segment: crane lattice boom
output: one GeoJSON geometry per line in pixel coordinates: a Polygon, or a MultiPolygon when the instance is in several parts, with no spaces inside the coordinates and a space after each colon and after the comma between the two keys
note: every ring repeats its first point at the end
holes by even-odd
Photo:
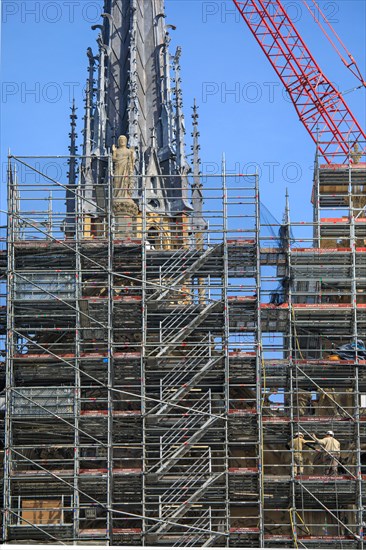
{"type": "Polygon", "coordinates": [[[315,142],[319,144],[319,150],[327,162],[341,164],[346,163],[355,144],[366,141],[366,135],[347,105],[342,95],[327,78],[319,67],[279,0],[232,0],[278,75],[289,95],[302,122],[315,142]]]}

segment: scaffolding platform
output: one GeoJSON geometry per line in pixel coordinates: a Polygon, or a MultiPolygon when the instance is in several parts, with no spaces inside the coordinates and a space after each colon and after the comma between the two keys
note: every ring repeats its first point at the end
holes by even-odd
{"type": "MultiPolygon", "coordinates": [[[[335,543],[343,548],[348,548],[353,549],[358,548],[359,540],[350,536],[298,536],[296,540],[299,546],[311,549],[334,548],[335,543]]],[[[265,548],[293,548],[294,544],[294,540],[293,536],[287,535],[265,535],[265,548]]]]}

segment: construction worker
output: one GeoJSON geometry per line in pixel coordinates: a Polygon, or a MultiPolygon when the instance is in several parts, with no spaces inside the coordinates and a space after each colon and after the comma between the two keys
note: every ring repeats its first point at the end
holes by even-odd
{"type": "Polygon", "coordinates": [[[298,474],[302,475],[304,471],[303,464],[303,448],[304,444],[311,443],[311,441],[306,441],[303,434],[301,432],[297,432],[292,440],[292,447],[294,451],[294,475],[297,476],[298,474]]]}
{"type": "Polygon", "coordinates": [[[334,437],[334,433],[332,430],[328,430],[325,437],[321,439],[317,438],[315,434],[311,434],[315,441],[321,445],[322,463],[329,465],[326,471],[326,475],[332,475],[336,476],[338,473],[338,466],[340,455],[340,442],[334,437]]]}

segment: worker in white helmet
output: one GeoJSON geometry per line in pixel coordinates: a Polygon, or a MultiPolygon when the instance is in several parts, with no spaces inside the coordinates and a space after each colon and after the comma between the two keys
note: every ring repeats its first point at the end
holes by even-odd
{"type": "Polygon", "coordinates": [[[306,441],[302,432],[296,432],[292,441],[292,448],[294,451],[294,474],[296,477],[299,473],[301,476],[304,472],[303,461],[303,448],[304,444],[310,443],[313,441],[306,441]]]}
{"type": "Polygon", "coordinates": [[[326,475],[332,475],[336,476],[338,473],[338,467],[340,455],[340,442],[334,437],[334,433],[332,430],[328,430],[325,437],[321,439],[317,438],[315,434],[311,434],[315,441],[321,445],[322,461],[323,463],[328,465],[326,475]]]}

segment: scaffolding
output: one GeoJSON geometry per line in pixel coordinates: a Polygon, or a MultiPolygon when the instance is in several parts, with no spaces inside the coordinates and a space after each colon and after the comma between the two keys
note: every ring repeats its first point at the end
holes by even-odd
{"type": "Polygon", "coordinates": [[[83,188],[76,189],[74,220],[65,222],[65,191],[70,189],[43,173],[35,159],[15,157],[10,158],[8,265],[7,391],[4,541],[26,540],[115,544],[197,546],[226,545],[234,533],[230,515],[244,517],[255,540],[261,537],[261,431],[260,427],[261,369],[259,287],[259,208],[257,175],[231,176],[206,177],[204,230],[189,213],[172,213],[168,219],[149,212],[148,178],[141,175],[134,216],[115,212],[111,161],[107,159],[109,175],[96,196],[104,196],[93,216],[86,209],[83,188]],[[238,471],[229,464],[234,453],[249,452],[252,466],[240,474],[251,487],[248,493],[238,485],[238,471]],[[236,413],[234,403],[242,387],[251,412],[251,433],[245,433],[241,416],[236,413]],[[25,164],[28,177],[15,177],[25,164]],[[247,369],[251,380],[242,374],[247,369]]]}
{"type": "MultiPolygon", "coordinates": [[[[6,268],[7,264],[6,253],[6,226],[0,226],[0,431],[1,435],[0,452],[0,483],[2,487],[3,481],[4,455],[4,425],[5,403],[5,353],[6,323],[6,268]]],[[[3,502],[1,497],[0,520],[2,523],[3,517],[3,502]]]]}
{"type": "Polygon", "coordinates": [[[349,164],[327,165],[318,155],[315,162],[313,197],[314,213],[313,222],[291,222],[288,204],[284,221],[276,232],[268,224],[262,234],[261,258],[262,322],[266,404],[262,411],[264,449],[265,545],[269,547],[280,546],[314,548],[363,548],[365,461],[365,377],[366,353],[364,344],[366,333],[366,220],[365,216],[366,194],[366,163],[352,157],[351,151],[349,164]],[[340,444],[340,453],[327,454],[313,436],[323,439],[328,431],[333,431],[340,444]],[[294,439],[300,431],[306,442],[301,453],[296,452],[294,439]],[[275,239],[275,246],[268,242],[269,238],[275,239]],[[277,516],[270,513],[275,508],[277,516]]]}
{"type": "MultiPolygon", "coordinates": [[[[224,161],[221,176],[200,176],[204,186],[204,204],[200,224],[190,211],[158,216],[149,209],[148,176],[138,176],[133,208],[117,215],[113,200],[113,169],[109,156],[104,159],[108,177],[96,194],[98,206],[91,215],[82,188],[75,187],[74,213],[65,225],[65,191],[71,189],[43,173],[35,159],[12,156],[9,162],[9,213],[7,249],[8,277],[5,461],[4,496],[4,541],[75,542],[121,545],[336,548],[363,548],[363,512],[366,453],[366,351],[366,267],[365,164],[358,160],[346,166],[323,165],[317,157],[313,189],[314,217],[313,222],[291,222],[288,202],[283,224],[261,223],[258,178],[255,174],[227,175],[224,161]],[[322,438],[332,429],[342,451],[332,461],[312,435],[322,438]],[[299,459],[292,442],[300,431],[307,441],[299,459]],[[15,177],[25,164],[28,177],[15,177]]],[[[185,188],[184,201],[191,198],[185,188]]]]}

